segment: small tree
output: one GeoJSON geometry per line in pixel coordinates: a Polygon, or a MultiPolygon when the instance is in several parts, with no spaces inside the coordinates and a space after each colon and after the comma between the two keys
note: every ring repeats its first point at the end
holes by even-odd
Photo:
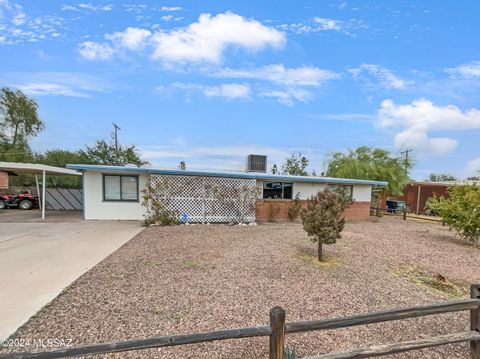
{"type": "Polygon", "coordinates": [[[431,173],[428,180],[432,182],[440,182],[451,181],[455,181],[457,180],[455,176],[452,175],[447,173],[431,173]]]}
{"type": "Polygon", "coordinates": [[[428,204],[430,208],[439,213],[445,223],[463,237],[478,246],[480,245],[480,186],[454,186],[449,189],[450,198],[435,198],[430,200],[428,204]]]}
{"type": "Polygon", "coordinates": [[[335,244],[337,239],[341,238],[341,232],[344,227],[345,221],[343,213],[347,205],[345,197],[340,194],[327,190],[311,197],[307,202],[307,208],[301,212],[301,217],[304,229],[310,237],[312,242],[318,243],[318,260],[324,262],[323,248],[323,244],[335,244]]]}
{"type": "Polygon", "coordinates": [[[297,154],[293,153],[290,157],[286,158],[284,163],[282,166],[282,174],[287,175],[308,176],[308,173],[306,169],[308,167],[309,161],[307,158],[300,153],[297,154]]]}
{"type": "Polygon", "coordinates": [[[179,164],[179,169],[182,170],[186,170],[186,165],[185,161],[181,161],[179,164]]]}

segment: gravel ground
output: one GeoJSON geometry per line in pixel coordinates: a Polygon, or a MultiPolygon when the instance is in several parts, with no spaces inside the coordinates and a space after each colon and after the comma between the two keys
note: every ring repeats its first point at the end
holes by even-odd
{"type": "MultiPolygon", "coordinates": [[[[287,311],[287,321],[328,318],[453,299],[415,283],[410,279],[397,274],[396,269],[408,266],[425,268],[458,283],[480,283],[480,251],[456,239],[452,232],[437,224],[412,221],[404,222],[397,218],[382,218],[377,221],[352,222],[347,224],[342,238],[337,244],[325,247],[327,255],[332,258],[328,264],[319,266],[309,259],[317,247],[308,240],[299,223],[265,224],[256,226],[232,227],[222,225],[202,226],[149,227],[94,268],[85,274],[21,328],[13,337],[18,338],[72,338],[75,345],[248,326],[267,325],[270,307],[280,305],[287,311]]],[[[287,343],[302,355],[307,355],[419,338],[466,330],[469,324],[468,313],[456,313],[338,330],[287,335],[287,343]]],[[[268,358],[268,338],[253,338],[123,353],[108,357],[157,358],[268,358]]],[[[458,344],[392,356],[400,358],[469,358],[468,344],[458,344]]]]}

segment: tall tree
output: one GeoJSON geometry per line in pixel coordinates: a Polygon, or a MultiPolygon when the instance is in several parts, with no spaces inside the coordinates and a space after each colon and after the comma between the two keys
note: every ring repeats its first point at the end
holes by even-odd
{"type": "Polygon", "coordinates": [[[434,182],[457,181],[455,180],[457,180],[455,176],[451,175],[452,174],[441,173],[435,174],[437,173],[431,173],[429,177],[429,181],[434,182]]]}
{"type": "Polygon", "coordinates": [[[308,167],[309,161],[307,158],[300,153],[296,154],[297,153],[292,153],[290,157],[286,158],[284,163],[282,166],[282,174],[288,175],[307,176],[309,175],[306,169],[308,167]]]}
{"type": "Polygon", "coordinates": [[[35,100],[29,98],[20,90],[14,91],[8,88],[2,88],[0,91],[0,103],[1,125],[0,140],[4,143],[10,144],[14,147],[20,143],[26,143],[29,138],[35,136],[44,129],[44,124],[37,114],[38,106],[35,100]]]}
{"type": "MultiPolygon", "coordinates": [[[[350,150],[346,153],[338,152],[331,154],[328,164],[327,171],[327,176],[369,180],[388,181],[388,186],[386,192],[393,195],[398,195],[402,194],[403,189],[409,180],[408,176],[405,172],[405,164],[403,159],[394,156],[388,151],[378,148],[372,148],[364,146],[354,150],[350,150]]],[[[408,170],[411,166],[411,161],[408,165],[408,170]]]]}
{"type": "MultiPolygon", "coordinates": [[[[99,140],[92,146],[86,146],[85,150],[80,150],[79,154],[85,158],[85,162],[90,164],[109,165],[116,165],[116,156],[115,147],[109,144],[104,140],[99,140]]],[[[134,164],[138,166],[148,164],[148,161],[144,161],[141,157],[134,145],[126,146],[128,145],[118,145],[118,165],[134,164]]]]}

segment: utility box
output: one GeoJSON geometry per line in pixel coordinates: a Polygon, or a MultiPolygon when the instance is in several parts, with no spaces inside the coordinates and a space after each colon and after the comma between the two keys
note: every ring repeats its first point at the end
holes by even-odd
{"type": "Polygon", "coordinates": [[[267,171],[267,156],[263,155],[257,155],[251,154],[247,156],[247,164],[246,171],[249,172],[255,172],[266,173],[267,171]]]}

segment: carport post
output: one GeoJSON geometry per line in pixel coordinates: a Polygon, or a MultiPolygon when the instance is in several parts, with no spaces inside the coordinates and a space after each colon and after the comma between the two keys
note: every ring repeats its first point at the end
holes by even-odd
{"type": "Polygon", "coordinates": [[[47,171],[43,170],[42,175],[42,199],[41,197],[42,205],[42,220],[45,219],[45,196],[46,176],[46,172],[47,171]]]}

